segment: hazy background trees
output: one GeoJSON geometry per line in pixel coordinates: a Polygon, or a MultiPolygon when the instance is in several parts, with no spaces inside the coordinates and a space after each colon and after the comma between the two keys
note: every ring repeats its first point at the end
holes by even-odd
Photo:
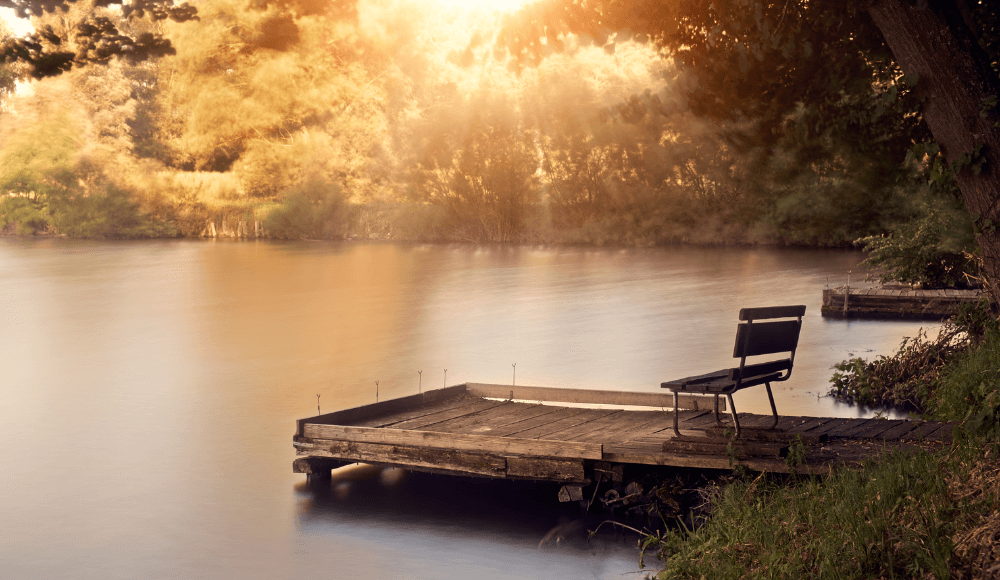
{"type": "Polygon", "coordinates": [[[417,0],[310,1],[210,0],[163,18],[81,0],[65,10],[40,11],[32,18],[37,46],[64,57],[61,75],[15,56],[26,41],[7,35],[8,63],[0,67],[0,225],[14,232],[48,231],[87,236],[199,235],[209,222],[261,221],[269,236],[649,245],[669,242],[846,245],[860,237],[884,235],[923,218],[941,224],[927,243],[954,254],[971,247],[971,221],[963,212],[954,181],[920,118],[920,103],[869,19],[849,6],[794,2],[752,3],[758,13],[732,3],[630,4],[627,12],[611,7],[597,27],[587,5],[553,1],[530,5],[513,15],[464,10],[417,0]],[[121,59],[121,42],[155,39],[160,52],[121,59]],[[92,28],[97,23],[125,38],[102,52],[92,28]],[[692,29],[691,10],[714,27],[692,29]],[[43,77],[13,90],[15,78],[43,77]]]}

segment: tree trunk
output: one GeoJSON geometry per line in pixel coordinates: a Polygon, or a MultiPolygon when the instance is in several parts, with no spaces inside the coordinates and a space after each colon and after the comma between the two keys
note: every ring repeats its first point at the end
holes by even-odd
{"type": "Polygon", "coordinates": [[[988,99],[1000,97],[1000,81],[989,65],[988,57],[969,28],[955,0],[935,0],[913,2],[909,0],[873,0],[867,10],[905,73],[920,75],[913,91],[926,98],[922,114],[952,168],[962,166],[957,172],[957,181],[968,209],[977,216],[977,239],[982,255],[985,275],[993,301],[1000,303],[1000,171],[1000,133],[995,126],[1000,118],[995,107],[987,106],[988,99]],[[962,167],[965,158],[971,162],[962,167]],[[981,146],[978,157],[974,152],[981,146]]]}

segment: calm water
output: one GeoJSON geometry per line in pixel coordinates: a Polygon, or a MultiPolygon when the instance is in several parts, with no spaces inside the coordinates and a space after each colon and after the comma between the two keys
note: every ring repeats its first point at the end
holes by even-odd
{"type": "MultiPolygon", "coordinates": [[[[854,353],[868,356],[891,350],[919,324],[825,321],[818,316],[822,289],[827,282],[840,284],[861,257],[851,252],[760,249],[695,249],[609,250],[331,243],[238,243],[186,241],[118,243],[0,238],[0,462],[0,575],[4,578],[278,578],[320,573],[330,578],[634,578],[638,560],[632,540],[608,538],[586,545],[538,550],[544,532],[574,512],[552,505],[551,489],[455,478],[416,477],[356,468],[326,486],[311,487],[291,471],[294,419],[315,414],[317,393],[324,412],[374,401],[376,379],[383,399],[443,385],[468,381],[509,383],[515,362],[518,384],[658,391],[659,382],[728,366],[739,307],[799,303],[808,304],[794,377],[774,392],[781,413],[850,416],[865,414],[825,397],[832,364],[854,353]]],[[[767,399],[752,390],[736,396],[738,410],[767,412],[767,399]]]]}

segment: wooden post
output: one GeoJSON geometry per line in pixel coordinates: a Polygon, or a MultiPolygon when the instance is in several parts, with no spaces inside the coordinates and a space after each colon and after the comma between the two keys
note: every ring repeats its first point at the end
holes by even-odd
{"type": "Polygon", "coordinates": [[[851,271],[849,271],[847,279],[847,285],[845,289],[844,302],[843,310],[845,317],[848,311],[849,305],[850,281],[851,271]]]}
{"type": "Polygon", "coordinates": [[[576,485],[568,485],[561,487],[558,493],[558,499],[560,502],[579,501],[583,500],[582,486],[576,485]]]}

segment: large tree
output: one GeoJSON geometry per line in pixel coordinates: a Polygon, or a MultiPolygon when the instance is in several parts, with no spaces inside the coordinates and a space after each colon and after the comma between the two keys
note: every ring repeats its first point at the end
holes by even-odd
{"type": "MultiPolygon", "coordinates": [[[[37,79],[58,75],[76,66],[97,63],[106,63],[115,57],[123,57],[135,62],[174,53],[172,45],[158,32],[127,26],[95,11],[85,18],[77,20],[71,28],[61,29],[48,24],[25,37],[9,36],[0,40],[0,64],[13,61],[24,63],[29,67],[30,75],[37,79]]],[[[93,4],[96,9],[119,5],[125,21],[144,19],[155,21],[170,20],[181,22],[198,18],[196,9],[185,2],[177,6],[172,0],[98,0],[93,4]]],[[[58,11],[66,12],[78,0],[0,0],[0,8],[12,8],[18,17],[25,18],[41,16],[58,11]]]]}
{"type": "Polygon", "coordinates": [[[915,158],[929,176],[940,177],[936,156],[946,160],[964,199],[977,224],[977,237],[994,300],[1000,301],[1000,151],[997,103],[1000,88],[997,71],[998,33],[992,2],[957,0],[726,0],[711,2],[704,0],[615,0],[598,4],[581,0],[541,0],[507,19],[497,38],[497,48],[520,66],[532,66],[564,47],[565,34],[581,35],[611,51],[623,40],[638,39],[656,44],[666,57],[682,62],[700,81],[690,93],[690,107],[695,113],[718,119],[749,122],[729,140],[763,156],[774,153],[774,145],[796,132],[804,135],[794,161],[806,169],[822,157],[843,156],[848,150],[871,159],[873,179],[899,178],[894,169],[915,158]]]}

